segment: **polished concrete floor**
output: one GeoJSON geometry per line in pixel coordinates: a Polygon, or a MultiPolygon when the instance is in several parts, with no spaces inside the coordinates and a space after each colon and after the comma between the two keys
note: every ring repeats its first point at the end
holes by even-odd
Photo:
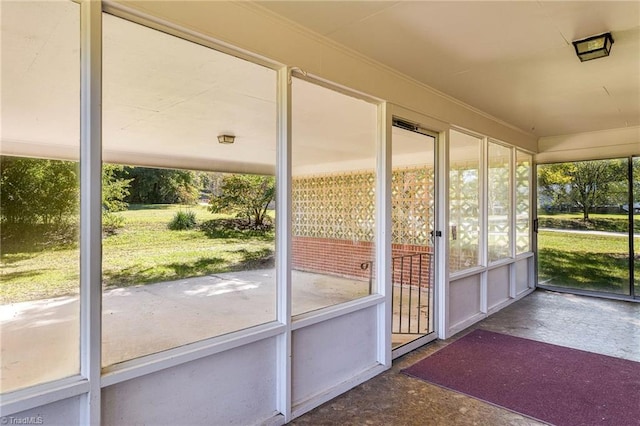
{"type": "Polygon", "coordinates": [[[627,359],[640,362],[640,303],[608,300],[550,292],[539,290],[475,325],[445,341],[436,341],[395,360],[391,369],[291,422],[292,425],[386,425],[538,425],[545,424],[470,397],[404,375],[400,371],[461,337],[476,328],[480,328],[526,338],[627,359]]]}

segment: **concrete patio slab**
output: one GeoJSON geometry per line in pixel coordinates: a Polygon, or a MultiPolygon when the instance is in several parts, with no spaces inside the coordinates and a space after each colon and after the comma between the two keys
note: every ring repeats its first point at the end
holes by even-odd
{"type": "MultiPolygon", "coordinates": [[[[264,269],[220,274],[145,285],[106,290],[103,294],[103,365],[109,365],[272,321],[276,318],[275,269],[264,269]]],[[[79,371],[79,306],[77,295],[3,305],[0,309],[0,388],[3,392],[75,374],[79,371]]],[[[296,271],[292,271],[292,310],[295,315],[363,297],[368,294],[368,282],[332,276],[296,271]]]]}
{"type": "MultiPolygon", "coordinates": [[[[144,285],[104,290],[102,302],[102,364],[106,366],[276,320],[276,293],[274,268],[226,273],[144,285]]],[[[79,309],[78,296],[74,295],[5,305],[0,306],[0,390],[4,392],[76,374],[79,370],[79,309]]],[[[297,315],[363,297],[368,294],[368,281],[297,271],[292,271],[292,314],[297,315]]],[[[400,345],[421,336],[415,334],[393,334],[393,347],[400,345]]],[[[422,308],[415,304],[411,314],[413,322],[422,308]]],[[[397,302],[394,306],[394,328],[399,316],[397,302]]],[[[410,306],[405,292],[403,298],[404,307],[410,306]]],[[[423,302],[429,291],[423,290],[423,302]]]]}

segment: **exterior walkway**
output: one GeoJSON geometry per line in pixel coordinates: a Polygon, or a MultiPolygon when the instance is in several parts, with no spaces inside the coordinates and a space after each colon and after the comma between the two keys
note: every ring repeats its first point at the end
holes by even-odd
{"type": "MultiPolygon", "coordinates": [[[[540,425],[544,424],[470,397],[404,375],[399,371],[442,348],[476,328],[480,328],[526,338],[632,360],[640,362],[640,303],[599,299],[539,290],[446,341],[436,341],[397,359],[391,369],[293,421],[291,425],[339,425],[343,426],[378,425],[390,426],[431,425],[449,426],[454,425],[540,425]]],[[[637,394],[628,398],[639,398],[637,394]]]]}
{"type": "MultiPolygon", "coordinates": [[[[276,320],[275,269],[263,269],[225,273],[153,284],[104,290],[102,301],[102,363],[106,366],[269,322],[276,320]]],[[[78,295],[9,304],[0,306],[0,389],[7,391],[67,376],[79,371],[79,317],[78,295]]],[[[369,294],[368,281],[297,271],[292,271],[292,314],[296,315],[363,297],[369,294]]],[[[406,288],[403,294],[403,324],[407,324],[407,315],[411,315],[412,323],[416,325],[418,312],[425,316],[425,305],[428,299],[428,290],[422,290],[421,305],[414,301],[409,303],[409,292],[406,288]]],[[[395,334],[393,338],[394,346],[416,339],[416,334],[395,334]]],[[[394,330],[398,327],[399,309],[396,303],[394,307],[394,330]]],[[[430,323],[422,319],[422,330],[430,323]]],[[[417,298],[417,290],[413,290],[413,295],[417,298]]]]}
{"type": "MultiPolygon", "coordinates": [[[[119,288],[104,291],[102,300],[103,320],[103,365],[109,365],[276,320],[275,269],[263,269],[219,274],[146,285],[119,288]]],[[[79,340],[79,308],[77,295],[10,304],[0,306],[0,389],[7,391],[22,386],[63,377],[79,370],[79,340]]],[[[292,270],[292,310],[295,315],[359,298],[368,295],[368,282],[292,270]]]]}

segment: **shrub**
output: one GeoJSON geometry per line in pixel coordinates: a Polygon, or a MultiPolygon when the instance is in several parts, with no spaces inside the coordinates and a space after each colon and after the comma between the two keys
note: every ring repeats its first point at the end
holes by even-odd
{"type": "Polygon", "coordinates": [[[180,211],[176,212],[172,220],[169,222],[168,227],[171,230],[185,230],[194,229],[197,225],[196,215],[194,211],[189,210],[187,211],[180,211]]]}
{"type": "Polygon", "coordinates": [[[78,238],[78,223],[71,221],[52,224],[47,224],[1,223],[0,242],[0,252],[3,254],[24,252],[29,253],[38,252],[43,250],[60,249],[67,247],[73,247],[77,244],[78,238]]]}
{"type": "Polygon", "coordinates": [[[124,227],[125,220],[123,217],[111,212],[103,211],[102,218],[102,230],[105,235],[113,235],[117,233],[118,229],[124,227]]]}
{"type": "Polygon", "coordinates": [[[236,218],[223,219],[219,218],[206,221],[200,224],[200,230],[204,232],[209,238],[258,238],[266,240],[273,240],[273,226],[271,222],[265,223],[260,227],[256,227],[254,223],[246,219],[236,218]]]}

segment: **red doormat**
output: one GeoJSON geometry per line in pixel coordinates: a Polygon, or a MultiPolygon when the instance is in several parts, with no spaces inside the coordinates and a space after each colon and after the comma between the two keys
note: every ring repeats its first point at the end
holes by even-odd
{"type": "Polygon", "coordinates": [[[640,426],[640,363],[478,329],[402,371],[406,374],[545,422],[560,426],[589,425],[640,426]]]}

